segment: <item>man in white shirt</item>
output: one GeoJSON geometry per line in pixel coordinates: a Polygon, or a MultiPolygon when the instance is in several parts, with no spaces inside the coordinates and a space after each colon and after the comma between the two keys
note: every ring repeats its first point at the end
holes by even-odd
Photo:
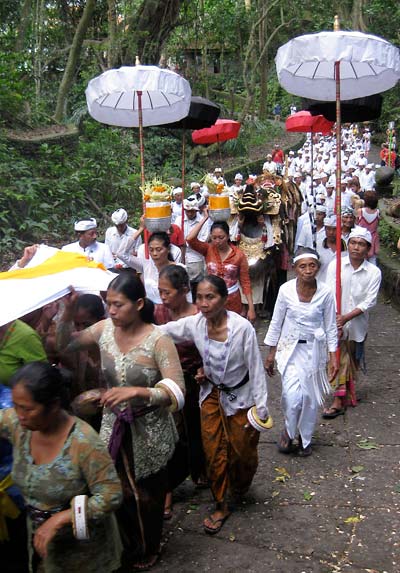
{"type": "Polygon", "coordinates": [[[63,246],[61,250],[68,252],[76,252],[84,255],[89,259],[103,264],[108,269],[114,268],[114,259],[108,246],[97,241],[97,223],[95,218],[88,219],[75,222],[74,229],[78,237],[78,241],[63,246]]]}
{"type": "Polygon", "coordinates": [[[177,187],[172,191],[173,199],[171,206],[172,207],[171,224],[176,224],[178,219],[182,217],[183,201],[183,191],[181,187],[177,187]]]}
{"type": "Polygon", "coordinates": [[[341,197],[341,206],[343,210],[346,206],[352,208],[352,197],[357,194],[352,190],[351,185],[351,184],[353,180],[351,177],[348,177],[345,182],[345,187],[342,186],[341,197]]]}
{"type": "Polygon", "coordinates": [[[114,226],[107,228],[105,235],[105,244],[109,247],[114,258],[114,268],[118,269],[123,268],[129,268],[127,264],[117,257],[116,253],[120,250],[123,243],[127,243],[126,239],[130,238],[132,239],[129,243],[129,252],[136,251],[142,243],[142,240],[140,235],[141,229],[137,230],[127,225],[128,214],[125,209],[119,208],[111,216],[114,226]]]}
{"type": "Polygon", "coordinates": [[[328,216],[334,213],[335,209],[335,201],[336,193],[334,193],[335,185],[332,181],[328,181],[326,185],[326,193],[325,202],[324,204],[327,210],[327,216],[328,216]]]}
{"type": "MultiPolygon", "coordinates": [[[[205,261],[203,256],[192,248],[186,243],[185,262],[186,269],[188,273],[193,293],[193,291],[204,276],[205,265],[205,261]]],[[[183,204],[185,213],[184,224],[184,235],[185,239],[189,234],[193,227],[197,225],[202,219],[196,197],[192,195],[185,199],[183,204]]],[[[198,237],[200,241],[206,242],[209,234],[209,225],[204,225],[200,231],[198,237]]],[[[180,226],[181,222],[180,221],[176,223],[180,226]]]]}
{"type": "Polygon", "coordinates": [[[373,168],[373,164],[367,164],[362,172],[359,177],[360,184],[361,188],[361,191],[371,190],[375,189],[376,182],[375,177],[375,171],[371,168],[373,168]]]}
{"type": "Polygon", "coordinates": [[[267,171],[270,173],[275,174],[277,169],[276,163],[273,161],[272,160],[272,154],[267,154],[266,158],[266,162],[264,162],[263,167],[263,171],[267,171]]]}
{"type": "MultiPolygon", "coordinates": [[[[348,256],[343,257],[341,263],[341,312],[337,314],[337,326],[341,335],[340,350],[340,367],[339,374],[333,384],[334,394],[334,399],[331,407],[324,411],[323,418],[334,418],[344,413],[348,399],[351,405],[356,406],[355,386],[356,372],[364,361],[364,344],[368,331],[369,311],[376,303],[381,281],[381,273],[380,269],[366,260],[372,241],[371,233],[366,228],[355,226],[350,235],[348,245],[348,256]]],[[[335,291],[336,277],[336,260],[330,263],[327,273],[326,283],[335,291]]]]}
{"type": "MultiPolygon", "coordinates": [[[[236,197],[242,193],[244,191],[245,185],[243,185],[243,176],[240,172],[235,175],[233,186],[232,184],[229,188],[229,195],[232,199],[232,197],[236,197]]],[[[193,193],[195,193],[194,190],[193,193]]]]}

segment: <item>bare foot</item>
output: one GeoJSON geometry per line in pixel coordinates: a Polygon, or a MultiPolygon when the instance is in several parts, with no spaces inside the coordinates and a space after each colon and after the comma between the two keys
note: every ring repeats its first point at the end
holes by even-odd
{"type": "Polygon", "coordinates": [[[133,571],[146,571],[152,568],[157,562],[161,554],[157,553],[155,555],[151,555],[144,559],[140,561],[136,562],[132,565],[133,569],[133,571]]]}

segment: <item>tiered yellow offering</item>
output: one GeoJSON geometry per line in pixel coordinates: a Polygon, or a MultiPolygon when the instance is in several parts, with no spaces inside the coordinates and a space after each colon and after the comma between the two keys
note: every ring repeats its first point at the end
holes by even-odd
{"type": "Polygon", "coordinates": [[[151,182],[146,183],[142,189],[145,206],[145,224],[149,232],[162,231],[168,231],[171,224],[171,205],[172,187],[154,178],[151,182]]]}
{"type": "Polygon", "coordinates": [[[211,219],[215,221],[227,221],[231,215],[229,196],[229,191],[225,186],[223,181],[218,181],[208,174],[205,178],[204,182],[207,187],[209,195],[209,214],[211,219]]]}

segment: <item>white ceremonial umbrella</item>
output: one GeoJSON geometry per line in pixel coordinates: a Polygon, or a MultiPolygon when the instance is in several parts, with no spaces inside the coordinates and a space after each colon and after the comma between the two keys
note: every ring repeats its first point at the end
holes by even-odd
{"type": "MultiPolygon", "coordinates": [[[[141,185],[143,189],[145,184],[143,126],[154,126],[167,124],[179,121],[188,115],[191,102],[191,90],[189,82],[177,73],[154,66],[139,65],[133,66],[124,66],[118,69],[112,69],[91,80],[85,92],[89,114],[99,122],[109,125],[123,127],[139,127],[140,160],[141,170],[141,185]]],[[[145,233],[146,258],[148,254],[147,232],[145,233]]],[[[143,199],[143,212],[145,215],[145,203],[143,199]]]]}
{"type": "Polygon", "coordinates": [[[318,33],[305,35],[295,38],[279,48],[275,61],[279,83],[285,90],[294,95],[327,101],[336,101],[336,127],[337,149],[336,178],[336,200],[335,209],[337,217],[337,275],[336,294],[338,311],[340,314],[341,298],[340,256],[341,234],[340,220],[341,214],[341,195],[340,191],[341,171],[341,130],[340,101],[353,99],[385,91],[395,86],[400,79],[400,53],[399,49],[383,39],[376,36],[355,31],[340,31],[339,20],[335,15],[334,31],[325,31],[318,33]]]}
{"type": "Polygon", "coordinates": [[[191,102],[191,90],[189,82],[183,77],[172,71],[154,66],[138,65],[134,66],[124,66],[118,69],[111,69],[96,77],[90,81],[85,92],[89,114],[99,122],[109,125],[123,127],[139,127],[142,187],[144,183],[144,168],[143,127],[162,125],[179,121],[188,115],[191,102]]]}

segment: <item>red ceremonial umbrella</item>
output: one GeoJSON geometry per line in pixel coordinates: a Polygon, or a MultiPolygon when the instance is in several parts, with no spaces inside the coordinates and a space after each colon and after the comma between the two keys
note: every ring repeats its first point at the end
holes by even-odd
{"type": "MultiPolygon", "coordinates": [[[[316,133],[329,134],[335,122],[327,120],[323,115],[317,115],[313,116],[309,111],[300,111],[286,118],[285,124],[286,130],[290,132],[316,133]]],[[[313,198],[313,206],[314,210],[310,214],[310,218],[313,231],[313,239],[314,247],[316,247],[316,229],[314,223],[314,214],[316,206],[316,198],[313,185],[313,138],[311,135],[311,191],[313,198]]]]}
{"type": "Polygon", "coordinates": [[[317,133],[322,133],[326,134],[330,132],[335,122],[327,120],[323,115],[313,115],[308,111],[300,111],[290,116],[286,119],[285,126],[287,131],[294,132],[317,133]]]}
{"type": "Polygon", "coordinates": [[[221,155],[219,145],[222,142],[237,138],[241,127],[241,123],[233,120],[225,119],[218,119],[213,126],[199,130],[193,131],[192,136],[193,142],[197,144],[207,144],[218,143],[218,147],[221,161],[221,155]]]}

